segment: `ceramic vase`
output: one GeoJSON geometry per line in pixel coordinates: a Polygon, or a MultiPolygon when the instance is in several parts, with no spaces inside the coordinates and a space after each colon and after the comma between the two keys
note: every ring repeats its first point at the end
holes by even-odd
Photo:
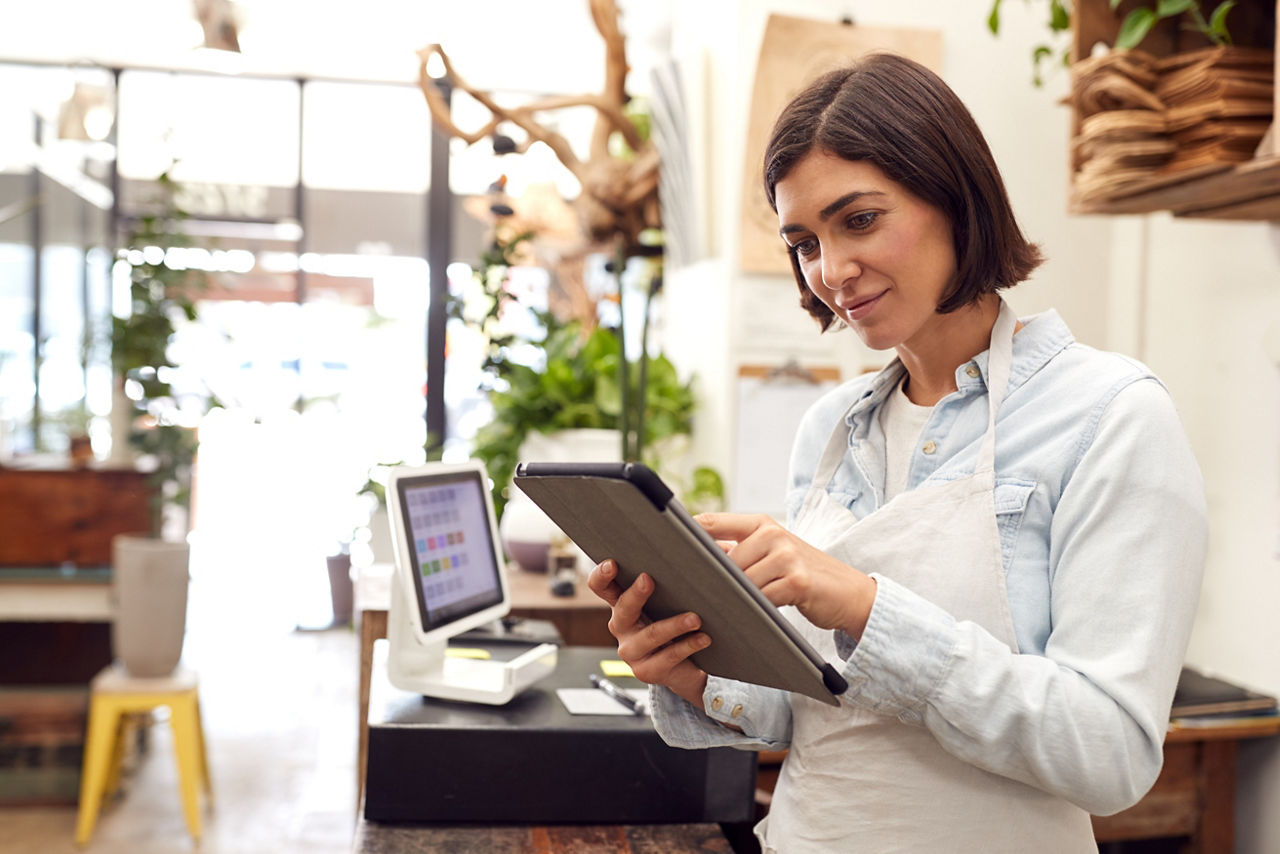
{"type": "MultiPolygon", "coordinates": [[[[509,497],[500,525],[502,542],[510,559],[525,571],[542,573],[547,571],[548,552],[552,539],[560,532],[557,527],[514,483],[509,490],[509,497]]],[[[546,434],[530,433],[521,446],[519,456],[520,462],[621,462],[621,435],[618,430],[598,429],[569,429],[546,434]]],[[[589,570],[592,564],[580,551],[577,562],[580,569],[589,570]]]]}
{"type": "Polygon", "coordinates": [[[115,612],[112,628],[112,652],[131,675],[142,677],[162,677],[173,673],[181,658],[187,615],[189,571],[189,546],[184,542],[173,542],[141,536],[120,535],[113,538],[113,593],[115,612]]]}

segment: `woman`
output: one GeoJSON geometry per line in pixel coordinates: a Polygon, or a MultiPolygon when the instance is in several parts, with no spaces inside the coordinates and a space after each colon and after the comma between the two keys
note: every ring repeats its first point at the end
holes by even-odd
{"type": "Polygon", "coordinates": [[[805,416],[793,449],[787,528],[765,517],[707,513],[698,520],[850,683],[837,708],[772,689],[706,676],[687,656],[711,642],[692,613],[650,624],[639,613],[654,584],[646,574],[624,591],[609,560],[595,569],[588,584],[613,607],[610,625],[623,659],[649,684],[659,733],[677,747],[789,748],[767,819],[756,830],[767,851],[1094,851],[1089,813],[1113,813],[1138,801],[1157,777],[1171,701],[1193,618],[1205,551],[1205,511],[1200,477],[1167,391],[1144,365],[1076,343],[1053,311],[1018,321],[996,291],[1023,281],[1042,260],[1016,225],[995,163],[973,118],[940,78],[908,59],[879,54],[817,80],[785,108],[766,151],[765,182],[807,311],[824,327],[849,326],[871,347],[898,353],[880,374],[857,378],[822,398],[805,416]]]}

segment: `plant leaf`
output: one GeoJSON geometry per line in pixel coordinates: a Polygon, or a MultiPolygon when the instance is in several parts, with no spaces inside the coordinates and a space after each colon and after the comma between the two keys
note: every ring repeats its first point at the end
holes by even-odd
{"type": "Polygon", "coordinates": [[[1114,12],[1118,7],[1123,0],[1109,0],[1110,9],[1114,12]]]}
{"type": "Polygon", "coordinates": [[[1171,17],[1182,14],[1198,4],[1198,0],[1158,0],[1155,12],[1157,18],[1162,19],[1171,17]]]}
{"type": "Polygon", "coordinates": [[[1208,23],[1209,33],[1221,39],[1223,43],[1230,44],[1232,39],[1226,25],[1226,16],[1236,4],[1236,0],[1226,0],[1214,9],[1208,23]]]}
{"type": "Polygon", "coordinates": [[[1041,64],[1044,59],[1052,54],[1052,49],[1046,45],[1038,45],[1033,51],[1033,82],[1035,86],[1039,87],[1043,86],[1043,78],[1041,74],[1041,64]]]}
{"type": "Polygon", "coordinates": [[[989,29],[993,35],[998,35],[1000,23],[999,12],[1002,0],[994,0],[988,19],[987,24],[989,29]]]}
{"type": "Polygon", "coordinates": [[[1140,44],[1157,21],[1156,14],[1152,9],[1140,8],[1130,12],[1123,21],[1116,39],[1115,45],[1116,49],[1131,49],[1140,44]]]}
{"type": "Polygon", "coordinates": [[[1070,29],[1070,14],[1063,1],[1064,0],[1051,0],[1050,7],[1050,18],[1049,27],[1055,32],[1061,32],[1070,29]]]}

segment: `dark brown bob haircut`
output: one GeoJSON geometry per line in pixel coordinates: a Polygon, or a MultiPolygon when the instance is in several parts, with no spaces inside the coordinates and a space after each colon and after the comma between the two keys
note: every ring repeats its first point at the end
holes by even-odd
{"type": "MultiPolygon", "coordinates": [[[[822,75],[791,101],[775,124],[764,157],[764,182],[767,198],[776,213],[776,185],[810,152],[823,149],[850,161],[868,161],[908,191],[941,210],[951,224],[957,267],[955,277],[936,310],[945,314],[971,303],[982,295],[1023,282],[1043,260],[1039,248],[1024,237],[1014,217],[1002,179],[980,129],[965,106],[945,82],[921,64],[894,54],[880,53],[867,56],[851,66],[822,75]]],[[[790,256],[803,307],[827,330],[834,321],[834,315],[808,288],[794,252],[790,256]]]]}

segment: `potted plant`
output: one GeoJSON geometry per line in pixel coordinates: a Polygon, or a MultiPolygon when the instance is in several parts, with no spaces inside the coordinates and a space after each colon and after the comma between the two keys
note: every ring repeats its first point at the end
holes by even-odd
{"type": "MultiPolygon", "coordinates": [[[[504,330],[502,315],[519,304],[507,279],[523,243],[533,238],[531,233],[506,231],[501,220],[474,278],[477,287],[469,299],[455,293],[450,302],[450,314],[485,334],[487,347],[484,365],[494,417],[475,434],[474,455],[483,461],[493,485],[493,496],[507,549],[523,568],[539,571],[545,567],[546,548],[554,528],[537,507],[508,488],[516,465],[523,459],[570,461],[643,460],[679,488],[683,500],[695,508],[713,506],[724,498],[720,474],[707,467],[696,467],[686,475],[674,461],[683,455],[677,444],[691,434],[695,404],[691,381],[681,382],[674,365],[661,353],[650,357],[645,346],[636,360],[624,360],[619,330],[599,324],[590,329],[579,319],[563,320],[552,311],[533,311],[545,334],[535,339],[504,330]],[[468,309],[478,301],[483,311],[468,309]]],[[[660,290],[659,273],[653,272],[646,302],[660,290]]],[[[498,207],[500,221],[510,209],[498,207]]]]}
{"type": "MultiPolygon", "coordinates": [[[[137,464],[150,472],[152,530],[117,537],[113,544],[113,583],[116,609],[112,649],[128,670],[138,676],[157,676],[171,673],[180,660],[186,617],[189,552],[185,530],[197,444],[194,426],[184,420],[184,412],[170,379],[175,367],[168,352],[179,322],[196,319],[195,298],[207,286],[206,273],[175,263],[171,249],[191,245],[179,226],[186,215],[176,203],[177,185],[166,171],[156,182],[157,195],[152,211],[141,217],[118,254],[118,262],[129,272],[130,314],[111,318],[111,358],[116,380],[115,405],[126,409],[127,419],[113,418],[115,429],[127,429],[127,436],[113,435],[113,445],[125,442],[137,453],[137,464]],[[179,524],[165,527],[169,509],[178,510],[179,524]]],[[[199,411],[207,409],[208,399],[203,399],[199,411]]]]}

